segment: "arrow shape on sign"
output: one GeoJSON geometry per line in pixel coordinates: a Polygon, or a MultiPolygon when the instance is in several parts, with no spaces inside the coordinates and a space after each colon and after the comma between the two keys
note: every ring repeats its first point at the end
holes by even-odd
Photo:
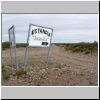
{"type": "Polygon", "coordinates": [[[42,42],[42,45],[48,45],[48,42],[42,42]]]}

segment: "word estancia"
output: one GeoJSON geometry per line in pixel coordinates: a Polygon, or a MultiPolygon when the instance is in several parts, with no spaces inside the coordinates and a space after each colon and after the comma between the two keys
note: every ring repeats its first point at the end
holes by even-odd
{"type": "Polygon", "coordinates": [[[48,35],[50,38],[50,33],[46,30],[42,28],[40,28],[32,30],[32,35],[39,33],[42,33],[48,35]]]}

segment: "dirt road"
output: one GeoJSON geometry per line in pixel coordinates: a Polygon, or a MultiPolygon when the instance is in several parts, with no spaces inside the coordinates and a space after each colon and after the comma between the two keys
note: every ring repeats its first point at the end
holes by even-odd
{"type": "MultiPolygon", "coordinates": [[[[47,48],[29,48],[27,62],[27,68],[28,70],[27,75],[22,75],[21,77],[13,76],[15,75],[10,75],[10,79],[8,80],[2,80],[2,85],[7,85],[18,86],[22,85],[27,86],[97,86],[98,84],[98,55],[96,54],[87,54],[77,53],[73,53],[70,51],[65,51],[64,48],[61,47],[56,45],[52,45],[50,55],[49,61],[48,70],[44,70],[46,58],[47,56],[47,48]]],[[[7,68],[11,70],[11,68],[9,65],[10,61],[9,56],[9,50],[6,50],[2,51],[2,62],[7,68]]],[[[19,66],[23,66],[24,57],[25,53],[25,48],[18,48],[17,51],[18,56],[19,66]]],[[[13,58],[13,64],[14,62],[14,56],[13,58]]]]}

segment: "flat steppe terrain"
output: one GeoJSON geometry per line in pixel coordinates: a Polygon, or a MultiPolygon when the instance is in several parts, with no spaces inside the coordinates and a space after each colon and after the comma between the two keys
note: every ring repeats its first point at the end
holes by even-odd
{"type": "MultiPolygon", "coordinates": [[[[49,59],[48,68],[47,70],[43,69],[45,68],[45,62],[47,58],[47,54],[48,52],[47,48],[29,48],[27,60],[27,72],[24,76],[24,74],[18,77],[15,73],[16,73],[15,66],[13,66],[13,69],[10,65],[10,53],[9,49],[5,50],[2,50],[2,63],[5,68],[6,68],[6,72],[9,72],[10,74],[10,78],[6,80],[2,79],[2,85],[9,86],[97,86],[98,84],[98,54],[96,53],[89,54],[79,53],[74,53],[70,51],[65,51],[65,49],[61,47],[56,45],[52,45],[49,59]]],[[[17,48],[18,62],[20,67],[23,67],[23,63],[25,54],[25,48],[17,48]]],[[[14,54],[13,55],[13,64],[15,63],[14,54]]],[[[4,74],[6,74],[5,72],[4,74]]]]}

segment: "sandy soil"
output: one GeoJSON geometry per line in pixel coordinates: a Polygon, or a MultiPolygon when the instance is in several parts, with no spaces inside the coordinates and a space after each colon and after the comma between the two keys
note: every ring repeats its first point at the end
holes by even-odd
{"type": "MultiPolygon", "coordinates": [[[[2,85],[17,86],[55,86],[97,86],[98,84],[98,54],[89,54],[77,53],[73,53],[70,51],[66,51],[61,47],[56,45],[52,45],[49,60],[48,70],[45,70],[45,63],[47,55],[47,48],[29,48],[28,56],[27,61],[27,75],[23,75],[19,77],[18,78],[15,74],[14,76],[15,70],[14,66],[13,68],[13,74],[10,75],[10,79],[8,80],[2,80],[2,85]]],[[[8,71],[11,71],[9,54],[9,50],[6,50],[2,51],[2,62],[8,69],[8,71]]],[[[23,67],[23,64],[25,52],[25,48],[18,48],[17,50],[19,65],[23,67]]],[[[14,56],[13,59],[13,63],[15,63],[14,60],[14,56]]]]}

